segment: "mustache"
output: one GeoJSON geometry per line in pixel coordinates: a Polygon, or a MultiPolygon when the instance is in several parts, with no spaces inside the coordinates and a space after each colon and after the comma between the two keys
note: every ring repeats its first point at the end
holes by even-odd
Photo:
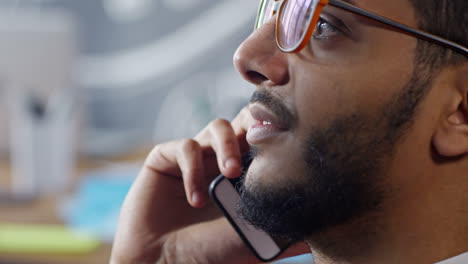
{"type": "Polygon", "coordinates": [[[297,123],[297,116],[291,111],[290,111],[286,105],[280,98],[276,97],[269,92],[264,90],[258,90],[260,91],[255,91],[252,95],[250,99],[250,104],[257,103],[257,102],[263,104],[273,112],[282,124],[284,124],[291,129],[295,127],[297,123]]]}

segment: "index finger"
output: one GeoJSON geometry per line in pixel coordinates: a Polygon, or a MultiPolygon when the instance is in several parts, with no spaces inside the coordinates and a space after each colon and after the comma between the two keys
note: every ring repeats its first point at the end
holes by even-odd
{"type": "Polygon", "coordinates": [[[249,146],[246,140],[246,134],[249,128],[252,124],[253,123],[253,119],[247,106],[240,111],[240,112],[233,120],[231,123],[232,126],[235,134],[238,140],[241,154],[245,153],[249,150],[249,146]]]}
{"type": "Polygon", "coordinates": [[[196,140],[203,146],[212,148],[215,153],[218,166],[222,174],[223,174],[227,177],[238,177],[240,173],[241,165],[240,161],[241,157],[239,143],[232,126],[228,120],[218,119],[210,123],[200,134],[196,136],[196,140]]]}

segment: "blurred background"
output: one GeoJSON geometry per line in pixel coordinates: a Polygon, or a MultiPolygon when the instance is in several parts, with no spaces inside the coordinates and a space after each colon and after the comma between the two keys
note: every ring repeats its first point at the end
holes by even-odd
{"type": "Polygon", "coordinates": [[[249,0],[0,0],[0,200],[0,263],[106,263],[120,205],[147,152],[154,144],[176,138],[191,137],[211,120],[217,117],[232,119],[247,102],[253,90],[249,84],[243,81],[232,66],[232,57],[236,48],[252,31],[258,2],[249,0]]]}

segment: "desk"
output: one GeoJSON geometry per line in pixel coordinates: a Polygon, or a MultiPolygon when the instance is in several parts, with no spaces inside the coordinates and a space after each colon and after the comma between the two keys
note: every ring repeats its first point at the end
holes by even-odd
{"type": "MultiPolygon", "coordinates": [[[[13,203],[0,203],[0,222],[7,222],[21,224],[64,224],[57,214],[57,205],[59,204],[61,197],[42,197],[31,202],[13,203]]],[[[95,251],[86,255],[41,255],[33,254],[29,255],[21,254],[5,254],[0,253],[0,264],[65,264],[99,264],[108,263],[111,250],[111,244],[103,244],[95,251]]],[[[144,150],[145,151],[121,157],[118,157],[111,160],[111,162],[121,162],[142,161],[148,151],[144,150]]],[[[102,166],[102,162],[88,161],[80,161],[77,175],[84,171],[102,166]]],[[[7,186],[9,182],[8,177],[3,177],[9,174],[9,168],[8,163],[4,162],[0,164],[0,170],[2,177],[0,177],[0,186],[7,186]]],[[[79,179],[76,176],[74,186],[79,179]]]]}
{"type": "MultiPolygon", "coordinates": [[[[49,198],[43,198],[33,202],[20,204],[0,204],[0,222],[7,222],[31,224],[60,224],[64,223],[57,217],[56,209],[57,199],[49,198]]],[[[67,263],[72,264],[99,264],[108,263],[111,249],[111,245],[104,244],[94,252],[88,255],[24,255],[0,254],[0,263],[7,263],[11,264],[16,263],[20,264],[24,263],[51,264],[63,264],[67,263]]]]}

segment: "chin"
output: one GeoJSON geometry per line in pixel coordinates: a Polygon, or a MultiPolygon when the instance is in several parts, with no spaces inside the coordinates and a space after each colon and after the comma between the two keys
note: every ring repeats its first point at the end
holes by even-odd
{"type": "Polygon", "coordinates": [[[303,168],[304,166],[299,158],[294,158],[294,155],[274,154],[271,154],[275,152],[265,152],[255,156],[245,176],[245,187],[252,190],[257,189],[257,190],[266,189],[281,189],[293,184],[303,183],[304,179],[304,172],[303,168]]]}

